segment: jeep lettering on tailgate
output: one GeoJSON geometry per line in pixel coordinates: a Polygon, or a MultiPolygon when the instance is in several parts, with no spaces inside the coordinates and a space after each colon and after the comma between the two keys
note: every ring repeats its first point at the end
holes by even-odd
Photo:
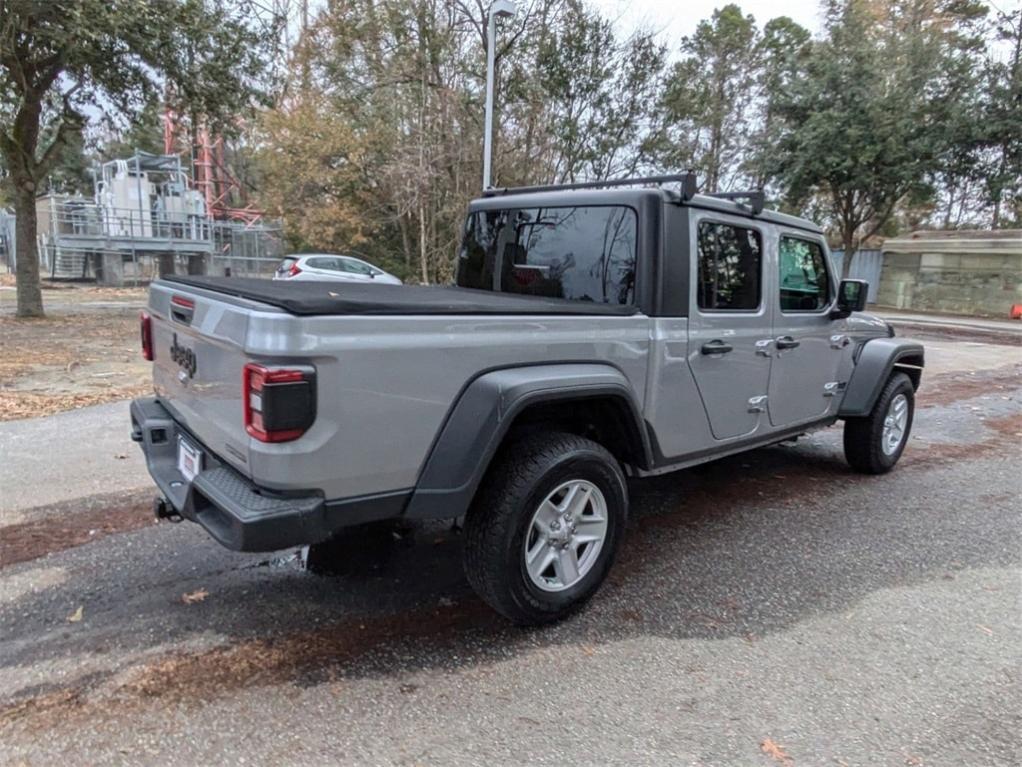
{"type": "Polygon", "coordinates": [[[172,344],[170,348],[171,358],[175,362],[187,373],[189,378],[193,378],[197,370],[197,363],[196,356],[193,350],[179,344],[177,334],[173,333],[172,344]]]}

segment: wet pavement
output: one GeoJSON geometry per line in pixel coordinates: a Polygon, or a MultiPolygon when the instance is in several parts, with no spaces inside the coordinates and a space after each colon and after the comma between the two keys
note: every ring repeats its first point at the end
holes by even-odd
{"type": "Polygon", "coordinates": [[[131,489],[19,511],[19,521],[0,527],[0,544],[20,553],[0,568],[0,763],[183,764],[209,763],[835,765],[1011,765],[1020,763],[1022,636],[1022,381],[1015,349],[980,345],[977,351],[951,349],[924,378],[912,441],[898,469],[882,478],[852,474],[841,457],[840,426],[779,446],[631,485],[633,512],[628,535],[609,581],[583,613],[543,631],[512,629],[474,598],[461,572],[459,532],[441,524],[395,538],[379,562],[345,576],[319,577],[303,570],[296,551],[253,556],[225,551],[193,524],[153,524],[143,495],[131,489]]]}

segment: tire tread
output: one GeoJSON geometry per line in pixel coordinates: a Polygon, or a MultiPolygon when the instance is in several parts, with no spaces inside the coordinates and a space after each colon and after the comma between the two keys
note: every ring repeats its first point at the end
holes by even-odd
{"type": "Polygon", "coordinates": [[[872,411],[866,416],[845,419],[843,444],[846,460],[852,468],[861,473],[872,474],[881,474],[890,471],[897,462],[906,445],[910,435],[914,405],[914,389],[908,376],[900,372],[896,372],[891,375],[877,399],[872,411]],[[881,441],[883,424],[890,401],[901,389],[909,396],[910,414],[903,442],[893,460],[882,452],[881,441]]]}
{"type": "MultiPolygon", "coordinates": [[[[538,478],[558,462],[564,455],[582,450],[595,453],[610,465],[617,467],[616,459],[601,445],[584,437],[568,433],[544,431],[524,436],[509,443],[499,452],[483,481],[465,520],[464,569],[470,584],[484,601],[504,616],[521,625],[537,625],[559,619],[584,603],[585,597],[568,608],[554,608],[526,594],[516,596],[511,580],[512,576],[501,564],[505,559],[507,542],[512,539],[520,520],[521,509],[517,507],[532,491],[538,478]]],[[[604,566],[609,567],[609,559],[604,566]]]]}

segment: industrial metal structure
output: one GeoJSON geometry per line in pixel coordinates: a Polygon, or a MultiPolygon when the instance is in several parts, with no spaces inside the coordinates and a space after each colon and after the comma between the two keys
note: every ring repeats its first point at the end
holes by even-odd
{"type": "Polygon", "coordinates": [[[105,284],[116,285],[149,281],[158,275],[179,272],[195,274],[255,274],[271,272],[282,252],[280,225],[266,223],[259,217],[217,219],[208,206],[212,191],[209,171],[202,171],[204,186],[191,179],[177,154],[158,155],[137,151],[132,157],[105,162],[93,170],[94,190],[92,200],[80,195],[47,194],[37,199],[39,255],[43,274],[52,279],[94,279],[105,284]]]}
{"type": "Polygon", "coordinates": [[[16,245],[15,216],[11,212],[0,206],[0,266],[4,266],[10,272],[14,272],[14,253],[16,245]]]}

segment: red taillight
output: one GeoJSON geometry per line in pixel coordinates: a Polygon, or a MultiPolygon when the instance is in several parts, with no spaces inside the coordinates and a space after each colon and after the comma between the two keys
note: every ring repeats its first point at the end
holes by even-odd
{"type": "Polygon", "coordinates": [[[313,369],[270,369],[250,362],[245,367],[243,373],[243,402],[244,422],[247,433],[259,441],[272,443],[290,441],[298,438],[310,427],[315,419],[315,373],[313,369]]]}
{"type": "Polygon", "coordinates": [[[145,360],[150,361],[154,360],[154,352],[152,338],[152,324],[150,315],[144,311],[140,313],[140,330],[142,351],[142,355],[145,360]]]}
{"type": "Polygon", "coordinates": [[[190,309],[194,309],[194,301],[183,297],[178,295],[174,295],[171,299],[171,303],[175,305],[190,309]]]}
{"type": "Polygon", "coordinates": [[[297,263],[293,263],[288,271],[288,275],[291,277],[298,275],[302,271],[299,267],[297,263]]]}

